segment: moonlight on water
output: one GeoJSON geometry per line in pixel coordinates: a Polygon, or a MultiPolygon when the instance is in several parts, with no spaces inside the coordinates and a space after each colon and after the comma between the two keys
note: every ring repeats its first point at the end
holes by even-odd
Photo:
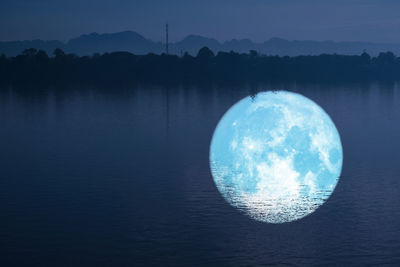
{"type": "Polygon", "coordinates": [[[210,167],[216,186],[226,201],[252,218],[259,221],[271,223],[284,223],[300,219],[313,212],[329,198],[335,188],[341,173],[343,156],[342,147],[339,134],[334,124],[326,112],[313,101],[299,94],[284,91],[258,93],[255,97],[246,97],[230,108],[218,123],[213,135],[210,148],[210,167]]]}

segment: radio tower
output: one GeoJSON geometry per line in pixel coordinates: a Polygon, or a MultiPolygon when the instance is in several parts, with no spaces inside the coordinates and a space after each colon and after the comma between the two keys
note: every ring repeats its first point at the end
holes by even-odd
{"type": "Polygon", "coordinates": [[[169,52],[169,48],[168,45],[169,47],[168,38],[168,22],[166,25],[166,53],[168,56],[169,52]]]}

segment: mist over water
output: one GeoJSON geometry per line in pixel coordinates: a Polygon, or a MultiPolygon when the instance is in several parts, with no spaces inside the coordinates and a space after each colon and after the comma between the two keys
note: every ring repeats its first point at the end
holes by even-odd
{"type": "Polygon", "coordinates": [[[372,83],[368,84],[246,84],[242,85],[140,86],[124,87],[115,85],[103,87],[78,86],[70,88],[4,88],[0,90],[0,232],[2,265],[67,266],[186,265],[248,265],[273,264],[317,265],[336,264],[379,265],[400,263],[400,176],[400,90],[397,84],[372,83]],[[242,98],[265,90],[290,90],[304,95],[317,103],[328,113],[339,131],[343,147],[343,165],[342,174],[334,192],[324,205],[308,216],[298,221],[279,225],[257,222],[244,215],[227,203],[219,193],[213,181],[209,167],[209,146],[214,129],[225,111],[242,98]]]}

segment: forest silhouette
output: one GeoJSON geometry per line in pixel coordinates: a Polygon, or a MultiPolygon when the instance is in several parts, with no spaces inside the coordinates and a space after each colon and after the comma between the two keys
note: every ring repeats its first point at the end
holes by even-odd
{"type": "Polygon", "coordinates": [[[67,82],[115,81],[132,82],[186,82],[219,81],[226,82],[267,81],[351,81],[400,80],[400,58],[395,56],[392,52],[382,52],[376,57],[372,57],[366,53],[355,55],[322,54],[318,56],[308,56],[284,57],[259,54],[252,49],[249,53],[221,52],[214,54],[208,47],[202,47],[196,56],[192,56],[187,53],[181,56],[162,54],[135,55],[128,52],[117,52],[78,57],[73,54],[66,54],[60,49],[55,49],[52,56],[47,55],[44,51],[32,48],[23,51],[20,55],[13,57],[0,56],[0,83],[7,84],[42,82],[48,83],[67,82]]]}

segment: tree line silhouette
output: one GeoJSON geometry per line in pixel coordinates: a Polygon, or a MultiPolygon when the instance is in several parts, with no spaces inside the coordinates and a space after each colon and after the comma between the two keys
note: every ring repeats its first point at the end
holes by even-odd
{"type": "Polygon", "coordinates": [[[33,82],[65,82],[108,81],[145,82],[223,81],[227,82],[232,81],[359,81],[382,80],[400,80],[400,59],[391,52],[380,53],[378,57],[372,57],[365,53],[353,56],[332,54],[322,54],[318,56],[305,56],[287,57],[262,55],[253,50],[248,53],[242,54],[234,52],[221,52],[214,54],[208,47],[202,47],[196,56],[192,56],[187,53],[181,56],[161,54],[134,55],[128,52],[117,52],[78,57],[73,54],[66,54],[60,49],[55,49],[53,54],[50,58],[44,51],[32,48],[23,51],[20,55],[13,57],[0,56],[0,82],[9,84],[33,82]]]}

